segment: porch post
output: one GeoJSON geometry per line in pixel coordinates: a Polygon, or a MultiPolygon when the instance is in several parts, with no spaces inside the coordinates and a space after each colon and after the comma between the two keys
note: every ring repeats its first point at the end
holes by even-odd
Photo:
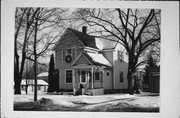
{"type": "Polygon", "coordinates": [[[75,96],[75,90],[76,92],[75,87],[75,69],[73,69],[73,93],[75,96]]]}
{"type": "Polygon", "coordinates": [[[93,66],[91,69],[92,76],[91,74],[91,88],[93,89],[94,88],[93,85],[94,74],[93,73],[93,66]]]}

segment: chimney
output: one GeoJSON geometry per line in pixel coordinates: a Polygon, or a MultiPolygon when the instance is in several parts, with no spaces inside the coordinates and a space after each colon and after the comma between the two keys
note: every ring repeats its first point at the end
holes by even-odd
{"type": "Polygon", "coordinates": [[[82,33],[85,34],[86,34],[86,32],[87,26],[82,26],[82,33]]]}

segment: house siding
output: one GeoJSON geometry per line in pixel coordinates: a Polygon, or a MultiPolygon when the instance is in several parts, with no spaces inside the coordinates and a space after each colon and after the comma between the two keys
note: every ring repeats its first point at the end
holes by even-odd
{"type": "MultiPolygon", "coordinates": [[[[88,51],[86,52],[96,52],[96,50],[90,50],[90,49],[85,47],[80,40],[75,37],[71,32],[67,30],[65,34],[61,37],[60,42],[56,47],[55,52],[55,68],[58,69],[59,69],[59,88],[61,89],[72,90],[73,88],[73,82],[71,83],[66,83],[66,75],[65,71],[70,69],[73,70],[73,66],[72,65],[77,58],[78,57],[79,57],[78,61],[76,61],[77,66],[78,65],[83,64],[87,65],[91,63],[82,56],[80,58],[79,56],[82,52],[88,51]],[[74,48],[75,50],[75,56],[71,63],[67,63],[66,61],[63,61],[63,50],[70,49],[71,49],[74,48]]],[[[121,50],[123,48],[119,48],[117,45],[116,49],[102,51],[103,56],[113,65],[113,68],[109,69],[110,68],[103,68],[103,84],[102,83],[102,82],[98,80],[94,80],[94,87],[102,87],[102,84],[105,90],[113,90],[111,89],[118,90],[123,90],[128,88],[127,74],[128,66],[127,62],[120,62],[117,55],[117,50],[121,50]],[[123,73],[123,83],[120,83],[120,71],[124,72],[123,73]],[[107,76],[107,71],[109,74],[109,76],[107,76]]],[[[73,74],[74,76],[74,71],[73,74]]]]}
{"type": "Polygon", "coordinates": [[[117,46],[116,49],[113,50],[112,48],[112,50],[104,51],[102,53],[107,59],[108,61],[112,63],[113,67],[112,75],[113,74],[111,77],[112,77],[111,80],[111,85],[112,89],[127,89],[128,85],[127,76],[128,65],[127,62],[123,61],[124,62],[120,62],[120,60],[118,58],[118,49],[122,49],[121,47],[117,46]],[[124,72],[123,73],[123,83],[120,83],[120,71],[124,72]]]}
{"type": "Polygon", "coordinates": [[[60,78],[59,84],[59,88],[62,89],[72,89],[73,87],[72,83],[66,83],[66,79],[65,72],[66,69],[73,69],[72,66],[73,61],[79,56],[77,55],[81,55],[79,54],[84,51],[83,46],[80,41],[73,36],[72,33],[68,32],[65,34],[64,34],[63,38],[62,38],[60,43],[56,49],[55,52],[55,59],[56,57],[55,61],[56,65],[55,63],[55,68],[60,70],[59,73],[59,80],[60,78]],[[74,60],[73,59],[71,63],[67,63],[66,61],[63,61],[62,51],[65,49],[71,49],[69,48],[74,48],[75,50],[75,56],[74,60]]]}
{"type": "Polygon", "coordinates": [[[105,90],[106,88],[107,90],[110,89],[112,89],[112,70],[106,69],[104,69],[103,79],[104,77],[103,81],[104,85],[103,84],[105,90]],[[109,73],[109,76],[107,76],[107,73],[109,73]]]}
{"type": "Polygon", "coordinates": [[[81,55],[78,60],[77,62],[76,60],[76,65],[83,64],[87,64],[87,65],[91,63],[82,55],[81,55]]]}
{"type": "Polygon", "coordinates": [[[114,53],[114,89],[127,89],[128,87],[127,75],[128,67],[128,63],[124,61],[122,62],[120,62],[119,58],[118,60],[118,55],[117,51],[118,53],[117,49],[114,53]],[[123,72],[123,83],[120,83],[120,71],[123,72]]]}

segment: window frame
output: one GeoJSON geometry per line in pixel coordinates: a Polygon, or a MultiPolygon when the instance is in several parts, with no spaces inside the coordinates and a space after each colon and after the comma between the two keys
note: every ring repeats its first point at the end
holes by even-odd
{"type": "Polygon", "coordinates": [[[73,82],[73,69],[65,69],[65,83],[68,84],[72,84],[73,82]],[[67,82],[67,73],[66,75],[67,71],[72,71],[72,82],[67,82]]]}
{"type": "Polygon", "coordinates": [[[110,72],[108,70],[106,73],[107,78],[108,77],[110,76],[110,72]]]}
{"type": "Polygon", "coordinates": [[[124,76],[123,71],[120,71],[119,75],[120,83],[124,83],[124,76]],[[121,76],[121,74],[122,74],[122,75],[121,76]],[[121,77],[122,77],[122,78],[121,79],[121,77]]]}
{"type": "Polygon", "coordinates": [[[94,72],[94,79],[97,81],[101,81],[103,78],[103,71],[97,71],[99,72],[94,72]],[[99,75],[98,80],[96,77],[96,73],[100,74],[99,75]]]}
{"type": "Polygon", "coordinates": [[[74,47],[70,48],[62,49],[62,61],[66,62],[64,61],[66,61],[66,56],[71,55],[72,59],[72,61],[75,59],[76,55],[76,49],[77,48],[74,47]],[[68,55],[68,50],[71,50],[71,53],[69,54],[68,55]]]}
{"type": "Polygon", "coordinates": [[[95,80],[99,81],[100,79],[100,72],[95,72],[94,74],[95,80]],[[98,79],[96,78],[96,74],[98,74],[98,79]]]}
{"type": "Polygon", "coordinates": [[[123,51],[118,50],[117,54],[118,58],[120,61],[122,63],[124,59],[124,56],[123,51]]]}
{"type": "Polygon", "coordinates": [[[82,69],[80,72],[80,83],[83,84],[87,83],[87,72],[83,70],[85,73],[84,78],[85,76],[85,82],[82,82],[82,69]]]}

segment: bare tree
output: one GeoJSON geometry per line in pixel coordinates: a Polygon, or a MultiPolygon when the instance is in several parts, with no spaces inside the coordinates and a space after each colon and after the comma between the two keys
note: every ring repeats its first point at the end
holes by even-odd
{"type": "Polygon", "coordinates": [[[114,41],[121,44],[126,50],[128,57],[128,72],[127,76],[128,80],[128,84],[129,94],[133,94],[132,75],[140,65],[145,62],[140,60],[140,58],[148,48],[148,47],[156,42],[160,41],[160,10],[150,9],[121,9],[119,8],[115,9],[78,9],[74,12],[76,20],[80,20],[92,27],[95,31],[96,33],[94,34],[98,37],[102,37],[107,40],[114,41]],[[111,38],[114,37],[113,39],[111,38]]]}
{"type": "Polygon", "coordinates": [[[14,75],[15,89],[15,94],[21,94],[20,87],[21,82],[24,68],[25,58],[26,52],[25,50],[28,39],[28,34],[31,28],[31,26],[33,22],[35,15],[37,12],[36,10],[32,16],[31,13],[30,13],[32,9],[31,8],[27,9],[21,8],[23,9],[16,9],[16,18],[15,18],[17,22],[16,23],[15,31],[16,29],[15,34],[15,58],[14,62],[15,64],[14,73],[15,71],[14,75]],[[22,26],[25,31],[23,32],[21,32],[22,35],[23,33],[23,36],[24,40],[22,49],[21,64],[19,69],[19,57],[17,47],[18,40],[17,42],[18,36],[20,33],[20,29],[21,27],[22,29],[22,26]],[[18,21],[19,16],[20,18],[18,21]],[[20,12],[22,13],[19,13],[20,12]]]}
{"type": "Polygon", "coordinates": [[[46,53],[52,46],[59,36],[61,32],[60,31],[64,29],[62,26],[65,19],[62,18],[67,15],[65,14],[67,10],[67,9],[46,8],[33,8],[29,7],[31,8],[17,8],[16,11],[15,19],[16,23],[15,28],[15,57],[14,62],[15,66],[14,71],[15,91],[15,94],[21,94],[20,89],[20,84],[21,82],[24,69],[25,60],[28,59],[34,61],[33,57],[35,56],[34,53],[34,40],[36,36],[36,54],[37,58],[38,58],[45,55],[46,53]],[[21,58],[19,61],[19,54],[21,58]],[[35,37],[35,33],[37,33],[36,35],[35,37]],[[37,25],[36,23],[37,20],[37,25]]]}

